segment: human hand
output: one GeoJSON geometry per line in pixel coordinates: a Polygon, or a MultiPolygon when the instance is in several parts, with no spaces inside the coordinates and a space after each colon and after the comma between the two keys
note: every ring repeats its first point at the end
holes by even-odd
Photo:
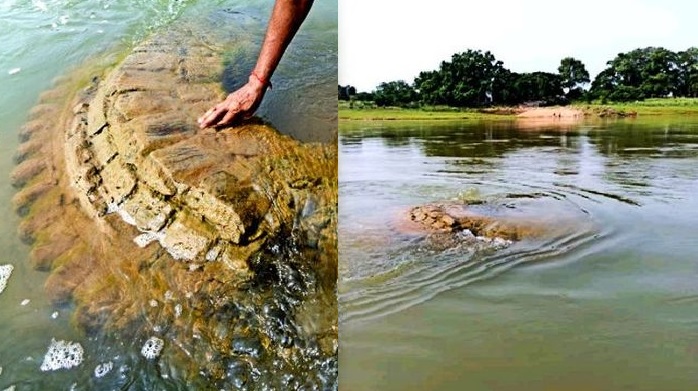
{"type": "Polygon", "coordinates": [[[266,91],[267,84],[255,77],[251,76],[248,81],[243,87],[229,94],[225,100],[211,108],[199,118],[197,122],[202,129],[211,126],[219,127],[230,124],[237,120],[244,119],[251,117],[260,105],[266,91]]]}

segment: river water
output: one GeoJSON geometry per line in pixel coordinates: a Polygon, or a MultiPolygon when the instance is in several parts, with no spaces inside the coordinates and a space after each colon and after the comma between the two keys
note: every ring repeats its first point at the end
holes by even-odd
{"type": "Polygon", "coordinates": [[[340,282],[340,385],[345,390],[687,390],[698,384],[698,265],[695,226],[698,216],[698,120],[671,118],[648,121],[624,120],[563,126],[528,126],[523,129],[509,122],[471,124],[455,122],[413,123],[340,123],[340,282]],[[478,212],[511,219],[541,229],[543,233],[505,245],[456,238],[446,245],[400,230],[400,217],[409,206],[445,202],[470,202],[478,212]]]}
{"type": "MultiPolygon", "coordinates": [[[[106,346],[97,338],[89,338],[70,323],[71,307],[52,307],[42,288],[47,274],[32,270],[27,263],[29,248],[20,241],[16,232],[19,221],[9,201],[16,190],[10,185],[8,176],[14,165],[13,155],[18,143],[17,133],[32,106],[36,103],[41,92],[50,88],[54,79],[92,58],[127,54],[129,49],[158,30],[180,23],[196,24],[211,34],[225,48],[226,39],[235,44],[247,41],[249,52],[233,53],[222,82],[228,91],[245,79],[255,60],[272,6],[273,0],[230,0],[208,1],[184,0],[106,0],[84,1],[60,0],[7,0],[0,4],[0,96],[0,173],[0,222],[0,265],[12,264],[15,268],[6,288],[0,295],[0,390],[14,386],[17,390],[120,389],[187,389],[189,385],[173,382],[163,382],[158,370],[142,360],[118,360],[132,350],[128,340],[106,346]],[[85,351],[85,360],[79,368],[43,373],[40,366],[52,339],[80,342],[85,351]],[[97,378],[94,369],[106,358],[114,359],[115,367],[108,376],[97,378]]],[[[315,2],[310,14],[288,50],[272,80],[274,87],[257,113],[281,131],[303,141],[334,141],[337,136],[335,91],[337,43],[337,2],[320,0],[315,2]]]]}

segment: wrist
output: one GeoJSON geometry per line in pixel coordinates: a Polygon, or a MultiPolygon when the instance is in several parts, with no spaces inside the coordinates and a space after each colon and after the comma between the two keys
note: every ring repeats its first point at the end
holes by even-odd
{"type": "Polygon", "coordinates": [[[262,90],[267,88],[271,89],[272,85],[269,79],[261,76],[257,73],[254,70],[250,75],[248,79],[248,83],[251,83],[256,86],[260,89],[262,89],[262,90]]]}

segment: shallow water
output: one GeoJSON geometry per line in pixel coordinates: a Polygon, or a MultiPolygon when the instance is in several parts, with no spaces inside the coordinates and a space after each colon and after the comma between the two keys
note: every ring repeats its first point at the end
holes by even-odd
{"type": "Polygon", "coordinates": [[[510,123],[463,124],[456,122],[383,124],[343,123],[340,127],[340,385],[345,390],[406,390],[415,389],[494,390],[548,389],[553,390],[692,390],[698,380],[698,346],[695,339],[698,303],[697,264],[694,228],[698,213],[698,120],[676,118],[649,121],[629,120],[585,124],[564,129],[542,128],[517,129],[510,123]],[[407,235],[394,227],[406,207],[445,200],[482,201],[479,211],[544,227],[545,233],[499,249],[465,241],[445,248],[428,239],[407,235]]]}
{"type": "MultiPolygon", "coordinates": [[[[94,57],[119,56],[152,33],[177,23],[197,24],[223,45],[244,43],[249,50],[237,56],[230,54],[238,62],[227,68],[223,84],[227,89],[246,76],[255,59],[273,0],[223,0],[219,1],[169,0],[141,0],[137,1],[103,0],[88,2],[64,0],[15,0],[0,4],[0,81],[0,170],[4,179],[0,179],[0,265],[11,264],[16,268],[0,298],[0,390],[13,385],[19,390],[70,389],[182,389],[193,386],[176,381],[178,369],[153,366],[140,356],[141,344],[111,336],[85,336],[71,322],[72,308],[51,306],[42,289],[47,273],[33,271],[27,263],[29,248],[20,241],[16,232],[19,220],[12,209],[10,199],[16,190],[10,185],[8,176],[14,165],[13,156],[18,143],[17,133],[31,107],[37,102],[40,93],[50,88],[53,80],[94,57]],[[44,373],[39,369],[52,339],[80,342],[85,351],[84,362],[77,368],[44,373]],[[96,366],[113,362],[113,369],[102,379],[94,374],[96,366]]],[[[334,98],[336,75],[337,3],[320,1],[314,5],[308,18],[284,57],[273,79],[274,89],[269,92],[258,114],[281,131],[304,141],[329,141],[336,138],[336,104],[334,98]]]]}

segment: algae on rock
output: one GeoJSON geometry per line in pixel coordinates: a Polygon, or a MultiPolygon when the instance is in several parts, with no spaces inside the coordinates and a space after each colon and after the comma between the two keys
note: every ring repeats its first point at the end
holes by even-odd
{"type": "Polygon", "coordinates": [[[45,94],[20,133],[23,143],[19,148],[12,182],[21,189],[14,198],[15,208],[24,217],[19,234],[33,246],[32,261],[38,269],[51,270],[45,286],[50,297],[57,302],[72,300],[76,303],[75,320],[88,331],[102,330],[149,338],[155,328],[166,342],[162,358],[190,366],[188,374],[198,378],[201,364],[205,378],[224,387],[234,376],[256,376],[271,382],[281,381],[278,373],[287,373],[284,382],[305,373],[320,382],[336,380],[337,338],[336,300],[337,148],[335,144],[302,144],[255,120],[222,130],[198,130],[195,118],[221,98],[220,81],[222,59],[207,43],[180,29],[160,33],[137,47],[106,75],[97,75],[71,98],[71,93],[84,76],[78,72],[57,83],[53,91],[45,94]],[[322,322],[311,327],[302,326],[309,317],[322,322]]]}

